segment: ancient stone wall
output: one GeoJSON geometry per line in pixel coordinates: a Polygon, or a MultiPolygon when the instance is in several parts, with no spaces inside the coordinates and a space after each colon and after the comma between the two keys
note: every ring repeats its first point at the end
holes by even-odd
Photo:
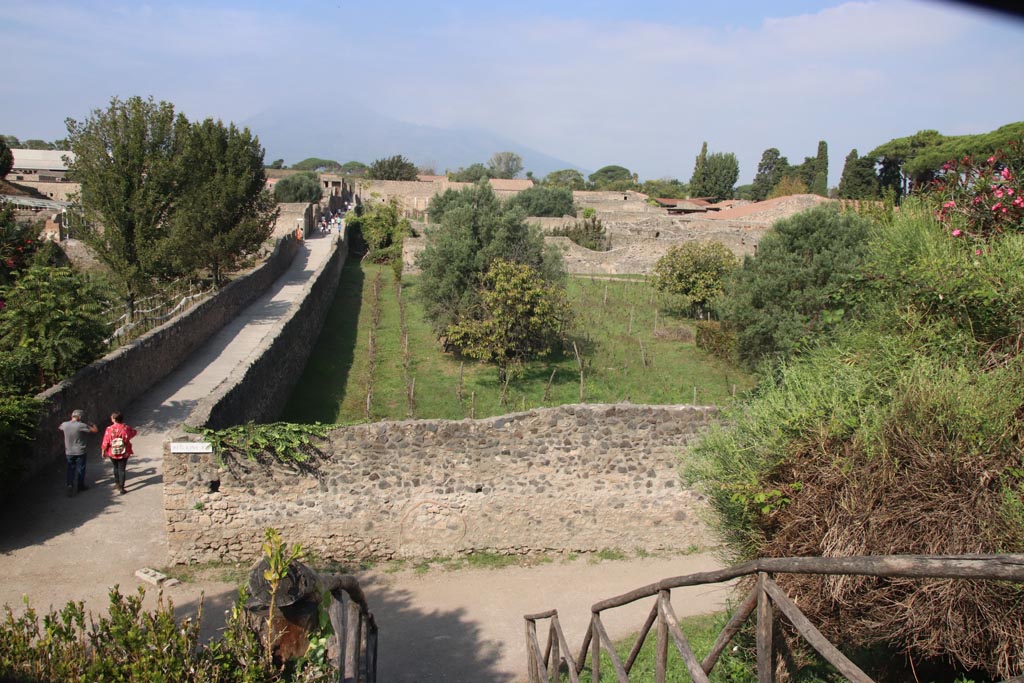
{"type": "MultiPolygon", "coordinates": [[[[301,296],[276,329],[262,340],[261,347],[253,350],[254,361],[249,365],[240,367],[210,395],[201,400],[186,421],[188,425],[218,429],[244,423],[273,421],[278,417],[296,384],[315,345],[333,301],[348,250],[348,232],[344,238],[336,241],[331,257],[310,277],[301,296]]],[[[321,239],[337,239],[332,235],[321,239]]]]}
{"type": "Polygon", "coordinates": [[[80,408],[86,411],[88,420],[99,423],[114,410],[122,409],[167,375],[195,350],[259,296],[288,268],[298,249],[298,242],[290,236],[278,240],[275,249],[265,262],[248,273],[233,280],[214,296],[200,303],[184,314],[155,329],[84,368],[73,376],[39,395],[44,404],[33,442],[33,454],[26,477],[63,458],[63,436],[55,427],[69,418],[71,411],[80,408]]]}
{"type": "Polygon", "coordinates": [[[299,543],[324,560],[419,558],[482,551],[523,554],[537,552],[592,552],[608,548],[654,551],[679,550],[711,543],[700,517],[705,505],[701,496],[681,486],[677,468],[687,444],[715,418],[715,409],[689,406],[583,405],[535,410],[482,420],[386,422],[335,428],[322,447],[324,458],[313,463],[316,472],[298,473],[280,464],[265,465],[229,457],[222,465],[213,455],[165,453],[164,482],[170,556],[175,563],[215,560],[246,561],[258,555],[265,527],[274,526],[292,543],[299,543]]]}

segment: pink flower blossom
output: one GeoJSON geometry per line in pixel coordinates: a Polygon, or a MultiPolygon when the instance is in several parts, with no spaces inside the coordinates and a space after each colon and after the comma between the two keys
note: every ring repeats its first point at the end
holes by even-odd
{"type": "Polygon", "coordinates": [[[961,230],[959,229],[954,229],[951,233],[953,237],[959,237],[963,234],[961,230]]]}
{"type": "Polygon", "coordinates": [[[999,211],[1002,207],[1002,202],[998,202],[992,206],[991,209],[993,211],[999,211]]]}
{"type": "Polygon", "coordinates": [[[955,208],[956,204],[955,201],[950,200],[952,201],[948,201],[943,204],[943,208],[955,208]]]}
{"type": "Polygon", "coordinates": [[[993,193],[996,198],[1001,198],[1004,196],[1004,192],[1002,188],[996,188],[993,193]]]}
{"type": "Polygon", "coordinates": [[[1013,205],[1015,206],[1024,208],[1024,197],[1019,196],[1013,200],[1013,205]]]}
{"type": "Polygon", "coordinates": [[[987,161],[990,164],[994,163],[996,161],[996,157],[994,156],[990,156],[987,161]]]}
{"type": "Polygon", "coordinates": [[[1011,180],[1013,177],[1008,167],[1004,167],[1001,172],[1002,178],[1006,180],[1011,180]]]}
{"type": "Polygon", "coordinates": [[[982,253],[981,249],[976,249],[975,251],[975,255],[979,255],[979,257],[982,253]]]}

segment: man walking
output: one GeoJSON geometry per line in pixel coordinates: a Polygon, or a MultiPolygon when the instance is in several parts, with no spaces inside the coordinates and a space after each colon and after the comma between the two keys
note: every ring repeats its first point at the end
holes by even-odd
{"type": "Polygon", "coordinates": [[[68,497],[74,496],[77,491],[84,491],[88,488],[85,484],[86,460],[86,434],[98,432],[95,424],[82,422],[84,411],[77,409],[72,412],[71,420],[63,422],[58,428],[64,435],[67,464],[66,484],[68,497]]]}

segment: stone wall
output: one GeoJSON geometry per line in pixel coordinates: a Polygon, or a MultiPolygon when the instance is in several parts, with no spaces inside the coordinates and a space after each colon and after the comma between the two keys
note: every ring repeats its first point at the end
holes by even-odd
{"type": "Polygon", "coordinates": [[[114,410],[122,409],[170,373],[187,357],[260,295],[289,267],[300,245],[293,237],[289,236],[278,240],[273,252],[266,261],[248,273],[233,280],[214,296],[200,303],[184,314],[155,329],[84,368],[73,376],[39,395],[44,404],[34,438],[33,453],[26,476],[40,470],[63,457],[63,436],[55,427],[69,417],[72,410],[80,408],[86,411],[88,420],[99,423],[114,410]]]}
{"type": "MultiPolygon", "coordinates": [[[[265,422],[277,419],[296,384],[315,345],[333,301],[348,250],[347,231],[345,237],[336,241],[330,258],[310,277],[300,298],[273,333],[261,340],[262,348],[254,350],[255,361],[249,365],[240,367],[209,396],[201,400],[186,421],[188,425],[218,429],[249,422],[265,422]]],[[[336,239],[333,235],[319,239],[336,239]]]]}
{"type": "Polygon", "coordinates": [[[677,470],[680,453],[716,417],[713,407],[615,405],[567,405],[480,420],[426,420],[378,423],[336,428],[330,434],[314,473],[299,474],[279,464],[265,465],[229,457],[221,466],[213,455],[166,453],[164,464],[165,500],[170,556],[175,563],[215,560],[246,561],[258,555],[265,527],[277,527],[291,543],[300,543],[324,560],[419,558],[482,551],[523,554],[537,552],[592,552],[607,548],[656,551],[709,545],[709,533],[700,520],[705,504],[699,495],[681,486],[677,470]]]}

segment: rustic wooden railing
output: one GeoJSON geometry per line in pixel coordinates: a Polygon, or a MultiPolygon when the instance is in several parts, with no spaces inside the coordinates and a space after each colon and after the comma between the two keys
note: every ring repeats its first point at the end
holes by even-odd
{"type": "Polygon", "coordinates": [[[591,676],[594,683],[600,682],[601,652],[605,647],[619,683],[628,683],[630,672],[643,644],[656,621],[655,682],[664,683],[668,664],[668,641],[670,636],[693,681],[704,683],[727,645],[756,610],[756,657],[759,683],[770,683],[774,678],[773,626],[776,608],[815,650],[849,680],[858,683],[873,683],[871,679],[820,633],[771,577],[778,573],[991,580],[1024,583],[1024,554],[1001,555],[929,556],[893,556],[765,558],[721,570],[670,578],[594,604],[591,608],[591,624],[585,636],[577,657],[573,658],[559,622],[556,610],[525,615],[528,672],[530,683],[558,682],[563,659],[571,683],[578,683],[589,651],[591,659],[591,676]],[[681,628],[670,601],[672,588],[724,582],[750,575],[757,575],[756,584],[734,612],[703,661],[698,661],[681,628]],[[656,600],[626,661],[620,659],[600,617],[604,611],[655,596],[656,600]],[[539,644],[536,621],[550,619],[547,642],[543,652],[539,644]]]}
{"type": "Polygon", "coordinates": [[[337,655],[334,664],[339,674],[338,683],[377,683],[377,647],[378,629],[361,588],[355,577],[347,575],[320,576],[321,586],[331,594],[329,616],[338,641],[337,655]]]}

